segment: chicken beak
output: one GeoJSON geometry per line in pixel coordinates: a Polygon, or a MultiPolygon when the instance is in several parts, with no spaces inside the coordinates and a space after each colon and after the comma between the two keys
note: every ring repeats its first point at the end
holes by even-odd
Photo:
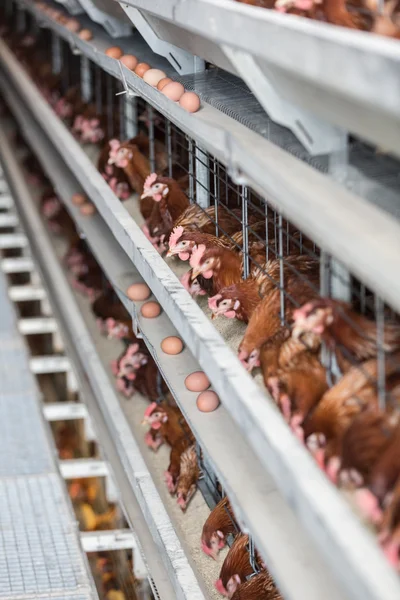
{"type": "Polygon", "coordinates": [[[147,418],[144,418],[141,423],[142,426],[144,426],[148,425],[148,421],[147,418]]]}
{"type": "Polygon", "coordinates": [[[294,326],[292,329],[291,335],[293,339],[297,340],[300,339],[303,333],[303,331],[301,327],[299,326],[294,326]]]}
{"type": "Polygon", "coordinates": [[[174,256],[175,253],[174,252],[172,249],[169,249],[166,254],[167,259],[168,258],[174,256]]]}
{"type": "Polygon", "coordinates": [[[198,277],[201,273],[201,270],[198,268],[193,268],[192,271],[191,279],[192,281],[198,277]]]}
{"type": "Polygon", "coordinates": [[[152,195],[152,190],[150,189],[148,190],[146,190],[142,193],[141,198],[142,199],[144,199],[148,197],[152,197],[153,193],[152,195]]]}
{"type": "Polygon", "coordinates": [[[218,314],[217,314],[213,312],[212,312],[211,316],[211,320],[216,320],[214,319],[218,318],[218,314]]]}

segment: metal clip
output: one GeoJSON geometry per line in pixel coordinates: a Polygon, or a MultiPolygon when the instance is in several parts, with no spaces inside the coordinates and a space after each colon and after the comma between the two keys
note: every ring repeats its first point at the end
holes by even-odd
{"type": "Polygon", "coordinates": [[[69,33],[69,43],[71,50],[74,55],[81,55],[81,51],[77,46],[75,40],[72,35],[73,34],[69,33]]]}
{"type": "Polygon", "coordinates": [[[115,94],[117,96],[125,94],[129,97],[135,97],[140,96],[129,88],[123,71],[121,62],[117,60],[119,68],[121,77],[121,82],[124,88],[124,90],[115,94]]]}

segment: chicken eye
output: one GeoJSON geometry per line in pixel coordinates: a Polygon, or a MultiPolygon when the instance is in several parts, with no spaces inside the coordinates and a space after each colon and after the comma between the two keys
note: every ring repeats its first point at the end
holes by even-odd
{"type": "Polygon", "coordinates": [[[229,300],[223,300],[220,304],[220,306],[224,307],[224,308],[229,306],[230,304],[229,300]]]}
{"type": "Polygon", "coordinates": [[[160,189],[161,185],[162,184],[155,184],[153,187],[154,190],[156,190],[160,189]]]}
{"type": "Polygon", "coordinates": [[[182,247],[186,247],[187,246],[189,242],[187,241],[182,241],[181,244],[182,247]]]}

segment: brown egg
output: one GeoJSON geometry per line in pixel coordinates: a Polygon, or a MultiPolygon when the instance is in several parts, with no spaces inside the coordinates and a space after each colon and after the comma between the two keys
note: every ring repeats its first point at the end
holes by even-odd
{"type": "Polygon", "coordinates": [[[179,101],[184,92],[184,88],[183,85],[177,82],[173,82],[168,84],[163,88],[162,93],[166,96],[171,100],[175,102],[179,101]]]}
{"type": "Polygon", "coordinates": [[[166,354],[173,355],[177,355],[182,351],[183,347],[183,342],[179,337],[171,336],[164,339],[161,343],[161,348],[166,354]]]}
{"type": "Polygon", "coordinates": [[[114,47],[109,47],[105,52],[106,55],[113,58],[118,59],[120,59],[123,54],[122,49],[117,46],[112,46],[114,47]]]}
{"type": "Polygon", "coordinates": [[[65,26],[69,31],[74,32],[78,32],[81,27],[79,21],[78,21],[75,19],[68,19],[68,21],[66,21],[65,26]]]}
{"type": "Polygon", "coordinates": [[[185,384],[186,388],[190,391],[197,392],[201,392],[205,390],[210,386],[210,382],[208,378],[204,372],[200,371],[196,371],[187,376],[185,380],[185,384]]]}
{"type": "Polygon", "coordinates": [[[88,29],[82,29],[78,34],[81,39],[87,41],[91,40],[93,37],[93,36],[92,32],[88,29]]]}
{"type": "Polygon", "coordinates": [[[90,216],[94,215],[96,211],[96,207],[91,203],[86,203],[80,206],[80,211],[82,215],[86,216],[90,216]]]}
{"type": "Polygon", "coordinates": [[[220,403],[218,395],[214,391],[208,390],[203,392],[199,394],[196,401],[197,407],[201,412],[210,412],[214,411],[218,407],[220,403]]]}
{"type": "Polygon", "coordinates": [[[139,63],[136,67],[134,72],[140,77],[142,78],[145,73],[152,67],[146,63],[139,63]]]}
{"type": "Polygon", "coordinates": [[[87,199],[85,195],[77,193],[75,193],[72,197],[72,203],[75,205],[81,205],[86,203],[87,201],[87,199]]]}
{"type": "Polygon", "coordinates": [[[149,287],[144,283],[136,283],[138,284],[133,284],[128,288],[127,293],[128,298],[134,301],[142,301],[147,299],[151,295],[151,291],[149,287]]]}
{"type": "Polygon", "coordinates": [[[179,101],[180,106],[188,112],[193,113],[198,111],[200,107],[200,100],[198,95],[193,92],[185,92],[181,97],[179,101]]]}
{"type": "Polygon", "coordinates": [[[153,318],[158,317],[161,311],[161,307],[159,303],[154,301],[149,301],[142,305],[141,310],[141,314],[146,318],[153,318]]]}
{"type": "Polygon", "coordinates": [[[143,76],[143,80],[150,85],[154,87],[156,87],[161,80],[166,78],[166,74],[162,70],[156,69],[148,69],[143,76]]]}
{"type": "Polygon", "coordinates": [[[165,78],[161,79],[157,85],[157,89],[160,91],[162,91],[166,85],[173,82],[173,80],[172,79],[168,77],[163,77],[165,78]]]}
{"type": "Polygon", "coordinates": [[[129,69],[133,71],[136,67],[138,63],[138,59],[133,55],[125,54],[127,55],[123,55],[120,59],[120,62],[129,69]]]}

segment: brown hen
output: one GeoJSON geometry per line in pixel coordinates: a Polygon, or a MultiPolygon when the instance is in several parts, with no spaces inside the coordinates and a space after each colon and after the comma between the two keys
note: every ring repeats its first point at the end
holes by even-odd
{"type": "Polygon", "coordinates": [[[219,552],[225,545],[227,536],[238,531],[238,527],[228,498],[224,497],[215,507],[211,512],[203,527],[201,539],[202,548],[204,552],[215,560],[219,552]]]}

